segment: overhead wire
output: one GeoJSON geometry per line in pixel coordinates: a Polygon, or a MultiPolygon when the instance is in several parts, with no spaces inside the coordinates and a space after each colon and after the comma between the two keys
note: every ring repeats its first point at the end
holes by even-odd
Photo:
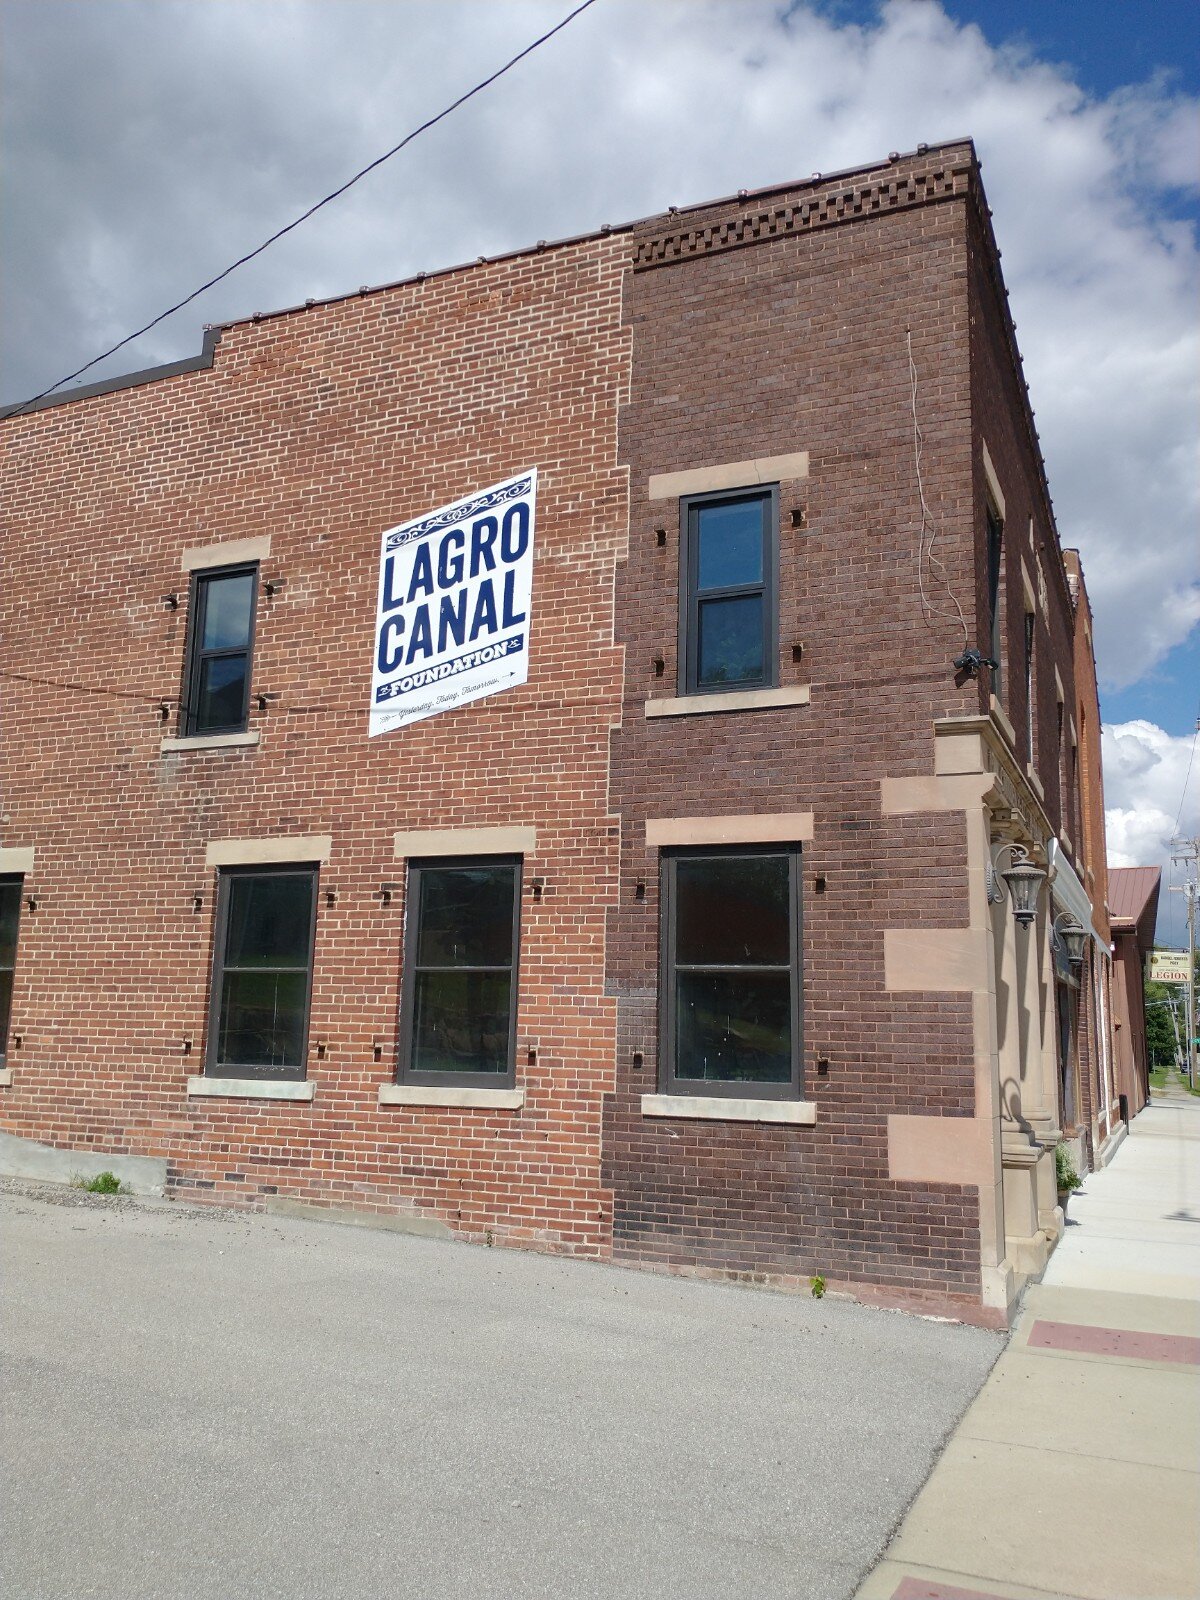
{"type": "Polygon", "coordinates": [[[1193,733],[1188,764],[1184,780],[1180,803],[1175,821],[1173,832],[1173,837],[1178,837],[1197,746],[1197,741],[1200,736],[1200,705],[1197,709],[1196,727],[1193,733]]]}
{"type": "Polygon", "coordinates": [[[932,552],[940,530],[930,511],[926,497],[922,469],[924,441],[919,422],[918,409],[918,373],[913,353],[911,329],[905,331],[910,380],[910,399],[913,423],[915,469],[921,516],[918,541],[917,564],[918,586],[926,619],[957,620],[962,630],[964,652],[970,644],[969,631],[962,608],[950,583],[944,566],[932,552]],[[925,586],[925,566],[939,577],[954,607],[954,613],[936,608],[930,599],[925,586]]]}
{"type": "Polygon", "coordinates": [[[556,24],[439,112],[422,123],[391,148],[370,162],[342,184],[309,207],[305,211],[173,305],[80,367],[32,397],[7,411],[8,416],[19,415],[151,330],[261,254],[324,207],[345,193],[363,178],[397,154],[421,135],[434,127],[471,99],[493,84],[566,27],[597,1],[584,0],[556,24]]]}

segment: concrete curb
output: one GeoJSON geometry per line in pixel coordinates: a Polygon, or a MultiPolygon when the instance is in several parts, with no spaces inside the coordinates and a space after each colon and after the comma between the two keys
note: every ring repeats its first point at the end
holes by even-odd
{"type": "Polygon", "coordinates": [[[0,1176],[22,1178],[67,1185],[80,1180],[87,1182],[104,1172],[110,1172],[120,1180],[122,1188],[135,1195],[163,1197],[167,1177],[167,1161],[163,1159],[123,1154],[107,1154],[69,1149],[61,1149],[0,1131],[0,1176]]]}

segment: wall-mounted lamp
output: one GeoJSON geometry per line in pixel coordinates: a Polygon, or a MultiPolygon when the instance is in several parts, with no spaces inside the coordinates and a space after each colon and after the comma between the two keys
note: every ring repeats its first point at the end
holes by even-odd
{"type": "Polygon", "coordinates": [[[38,905],[38,901],[35,895],[27,895],[25,898],[25,903],[29,912],[36,912],[38,905]]]}
{"type": "Polygon", "coordinates": [[[390,904],[394,893],[398,893],[401,887],[399,883],[392,882],[390,883],[381,883],[377,894],[384,906],[390,904]]]}
{"type": "Polygon", "coordinates": [[[168,593],[161,597],[162,603],[166,609],[173,612],[178,610],[179,604],[179,598],[177,593],[168,593]]]}
{"type": "Polygon", "coordinates": [[[326,905],[332,907],[337,903],[337,890],[336,886],[329,886],[324,890],[326,905]]]}
{"type": "Polygon", "coordinates": [[[1087,938],[1087,932],[1070,911],[1063,911],[1056,916],[1051,933],[1061,939],[1065,948],[1068,960],[1072,967],[1081,968],[1083,964],[1087,938]]]}
{"type": "Polygon", "coordinates": [[[535,902],[540,902],[543,897],[546,885],[544,877],[534,877],[531,881],[531,886],[532,896],[535,902]]]}
{"type": "Polygon", "coordinates": [[[1006,885],[1015,920],[1020,926],[1027,926],[1035,920],[1040,889],[1047,876],[1046,871],[1034,865],[1024,847],[1016,844],[1003,844],[994,852],[989,872],[988,891],[988,903],[998,903],[1004,896],[1001,880],[1006,885]],[[1008,869],[1001,869],[998,864],[1005,852],[1009,857],[1008,869]]]}
{"type": "Polygon", "coordinates": [[[280,577],[274,577],[266,581],[264,586],[267,597],[273,597],[281,591],[286,585],[287,579],[280,577]]]}
{"type": "Polygon", "coordinates": [[[192,892],[192,910],[197,913],[203,908],[204,900],[203,891],[197,890],[192,892]]]}
{"type": "Polygon", "coordinates": [[[169,720],[171,713],[171,709],[170,704],[166,701],[160,701],[158,709],[161,722],[165,723],[169,720]]]}

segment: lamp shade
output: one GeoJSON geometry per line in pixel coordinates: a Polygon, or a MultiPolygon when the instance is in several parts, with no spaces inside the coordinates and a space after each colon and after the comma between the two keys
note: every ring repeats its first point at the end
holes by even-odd
{"type": "Polygon", "coordinates": [[[1011,866],[1001,874],[1008,885],[1015,921],[1026,926],[1035,919],[1040,888],[1047,876],[1046,872],[1025,860],[1015,860],[1011,866]]]}
{"type": "Polygon", "coordinates": [[[1060,930],[1066,949],[1069,962],[1074,966],[1081,966],[1083,962],[1087,936],[1086,930],[1077,923],[1072,922],[1060,930]]]}

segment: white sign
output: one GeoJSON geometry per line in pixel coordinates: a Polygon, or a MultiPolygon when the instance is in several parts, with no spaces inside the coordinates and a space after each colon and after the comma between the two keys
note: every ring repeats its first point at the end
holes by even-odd
{"type": "Polygon", "coordinates": [[[383,533],[382,540],[369,735],[382,734],[527,681],[537,468],[383,533]]]}
{"type": "Polygon", "coordinates": [[[1151,952],[1149,964],[1149,977],[1151,981],[1162,983],[1186,984],[1188,980],[1188,957],[1186,951],[1166,951],[1156,950],[1151,952]]]}

